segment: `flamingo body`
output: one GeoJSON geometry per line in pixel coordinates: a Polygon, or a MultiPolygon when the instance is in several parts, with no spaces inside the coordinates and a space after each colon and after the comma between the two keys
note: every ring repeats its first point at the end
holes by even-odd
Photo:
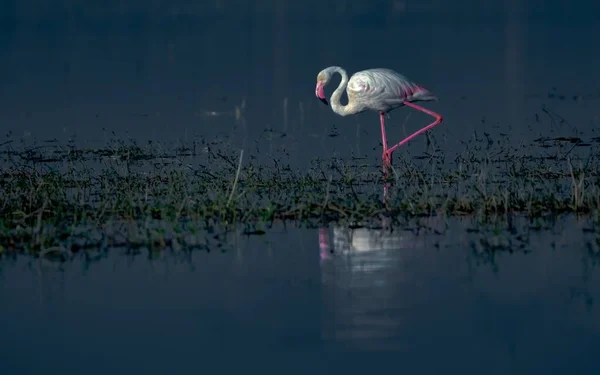
{"type": "Polygon", "coordinates": [[[331,106],[333,111],[339,115],[344,116],[355,114],[370,110],[379,112],[382,134],[384,169],[387,164],[391,164],[392,153],[399,147],[418,135],[441,123],[443,119],[441,115],[414,104],[412,102],[425,101],[437,101],[437,97],[429,91],[398,73],[390,69],[380,68],[364,70],[357,72],[349,79],[345,70],[337,66],[332,66],[322,70],[318,75],[315,94],[323,103],[328,104],[324,93],[324,88],[329,82],[333,73],[339,73],[343,78],[331,97],[331,106]],[[385,129],[385,114],[401,106],[408,106],[426,113],[436,118],[433,123],[419,130],[392,147],[388,148],[385,129]],[[346,105],[342,105],[340,100],[345,88],[349,100],[346,105]]]}
{"type": "Polygon", "coordinates": [[[373,110],[379,112],[387,113],[398,107],[403,106],[405,101],[427,101],[438,100],[433,94],[393,70],[379,68],[360,71],[351,76],[348,83],[346,91],[348,96],[363,103],[365,110],[373,110]]]}

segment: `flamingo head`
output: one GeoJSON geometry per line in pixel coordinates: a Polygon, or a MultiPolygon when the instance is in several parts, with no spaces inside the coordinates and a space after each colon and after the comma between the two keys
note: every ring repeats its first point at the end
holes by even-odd
{"type": "Polygon", "coordinates": [[[329,79],[329,74],[323,71],[318,74],[317,78],[317,82],[315,92],[315,94],[319,100],[321,100],[325,105],[329,105],[326,99],[325,98],[324,88],[327,84],[329,79]]]}

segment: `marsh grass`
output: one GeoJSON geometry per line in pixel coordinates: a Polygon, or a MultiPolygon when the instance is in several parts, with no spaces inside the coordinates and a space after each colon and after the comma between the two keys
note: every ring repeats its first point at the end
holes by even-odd
{"type": "Polygon", "coordinates": [[[79,248],[125,243],[133,247],[147,244],[180,246],[206,246],[206,240],[194,236],[202,231],[240,227],[248,234],[260,234],[275,221],[292,222],[307,225],[334,221],[354,224],[385,217],[395,220],[429,216],[473,216],[484,222],[492,217],[507,221],[514,215],[526,216],[532,221],[540,217],[571,213],[590,215],[594,224],[600,217],[600,155],[596,139],[586,143],[580,139],[539,139],[532,145],[509,147],[507,142],[490,140],[486,134],[460,146],[461,152],[451,156],[436,150],[410,158],[405,154],[395,158],[393,172],[387,178],[391,185],[389,197],[382,201],[383,177],[377,161],[371,163],[337,159],[323,160],[315,159],[303,170],[295,170],[280,160],[253,155],[203,142],[169,148],[156,142],[140,146],[134,142],[110,141],[105,148],[83,149],[55,142],[16,148],[9,142],[1,145],[0,200],[0,243],[3,249],[25,249],[35,252],[62,247],[79,248]]]}

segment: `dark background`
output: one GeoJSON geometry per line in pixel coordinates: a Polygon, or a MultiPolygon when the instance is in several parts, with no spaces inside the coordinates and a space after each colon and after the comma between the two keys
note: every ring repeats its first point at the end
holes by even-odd
{"type": "MultiPolygon", "coordinates": [[[[597,37],[600,33],[597,2],[540,0],[472,1],[315,1],[22,1],[0,2],[0,130],[13,136],[42,140],[50,138],[101,141],[115,136],[167,142],[202,137],[229,136],[236,148],[260,137],[267,128],[287,133],[286,148],[293,154],[300,154],[310,137],[321,137],[334,129],[341,136],[323,143],[323,156],[335,151],[346,157],[350,151],[379,155],[378,120],[374,112],[342,119],[313,97],[317,72],[330,65],[340,65],[350,72],[379,66],[394,69],[433,91],[441,101],[426,105],[445,116],[445,123],[434,131],[438,144],[454,151],[476,129],[496,134],[508,133],[516,144],[540,136],[577,136],[581,131],[591,136],[598,125],[599,78],[597,37]],[[540,109],[547,107],[569,121],[556,125],[540,109]],[[233,114],[244,100],[245,127],[237,125],[233,114]]],[[[413,112],[405,128],[401,127],[410,109],[404,108],[392,112],[390,141],[427,123],[430,118],[413,112]]],[[[422,147],[424,136],[411,142],[411,147],[422,147]]],[[[328,96],[334,90],[337,80],[327,90],[328,96]]]]}
{"type": "MultiPolygon", "coordinates": [[[[166,143],[204,138],[228,141],[234,152],[243,147],[254,154],[253,141],[271,154],[283,149],[304,169],[313,156],[367,154],[376,167],[380,161],[379,122],[374,112],[344,118],[334,114],[313,96],[317,73],[329,65],[340,65],[350,72],[379,66],[394,69],[434,92],[441,101],[424,105],[442,114],[446,121],[432,132],[438,147],[460,153],[475,131],[507,136],[516,146],[542,136],[598,137],[600,88],[599,3],[561,0],[453,1],[442,0],[164,1],[43,1],[0,1],[0,137],[36,142],[53,139],[100,145],[113,138],[166,143]],[[243,110],[243,120],[235,117],[236,107],[243,110]]],[[[241,238],[231,251],[196,252],[191,256],[134,256],[121,249],[111,249],[93,261],[79,259],[61,266],[26,256],[2,259],[0,270],[0,373],[14,375],[46,372],[99,374],[193,372],[223,373],[207,363],[235,369],[237,374],[252,368],[265,373],[331,373],[355,370],[357,360],[372,368],[436,374],[449,369],[478,374],[597,373],[599,338],[597,306],[598,276],[590,259],[597,249],[595,234],[580,235],[586,224],[574,217],[560,228],[531,234],[532,254],[500,254],[486,265],[472,248],[485,234],[466,233],[469,221],[440,218],[449,228],[445,236],[416,236],[406,231],[395,231],[394,252],[377,251],[320,261],[316,230],[280,228],[263,237],[241,238]],[[395,350],[393,367],[352,352],[361,350],[395,350]],[[243,354],[254,356],[250,365],[243,354]]],[[[388,136],[392,141],[430,121],[428,117],[403,107],[391,113],[388,136]]],[[[426,147],[425,137],[419,137],[402,150],[413,154],[426,147]]],[[[332,229],[333,243],[344,229],[332,229]]],[[[368,242],[355,233],[356,242],[368,242]]]]}

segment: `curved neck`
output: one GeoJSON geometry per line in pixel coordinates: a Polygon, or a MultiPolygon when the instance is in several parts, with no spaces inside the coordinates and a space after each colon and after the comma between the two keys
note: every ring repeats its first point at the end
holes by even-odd
{"type": "Polygon", "coordinates": [[[343,106],[340,102],[341,97],[348,84],[348,76],[345,70],[340,67],[334,66],[330,67],[331,71],[335,73],[336,72],[340,74],[342,78],[340,83],[337,88],[333,93],[330,99],[331,106],[333,111],[338,114],[344,116],[356,113],[355,112],[353,103],[351,103],[351,99],[349,96],[347,105],[343,106]]]}

